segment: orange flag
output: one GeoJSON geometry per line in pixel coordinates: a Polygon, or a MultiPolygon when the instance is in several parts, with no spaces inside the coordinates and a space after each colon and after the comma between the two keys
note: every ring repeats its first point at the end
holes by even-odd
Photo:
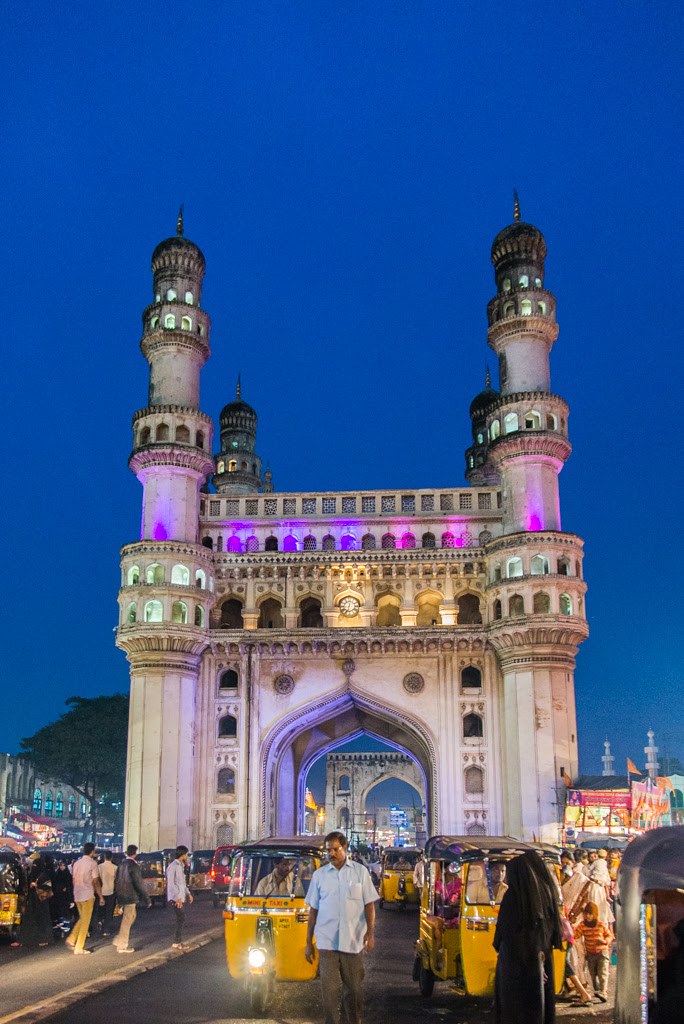
{"type": "Polygon", "coordinates": [[[628,774],[635,774],[641,776],[642,774],[631,759],[627,757],[627,770],[628,774]]]}
{"type": "Polygon", "coordinates": [[[563,774],[565,786],[569,789],[572,785],[572,781],[567,772],[564,772],[563,774]]]}
{"type": "Polygon", "coordinates": [[[661,787],[672,790],[674,793],[674,786],[671,780],[667,777],[657,777],[657,782],[661,787]]]}

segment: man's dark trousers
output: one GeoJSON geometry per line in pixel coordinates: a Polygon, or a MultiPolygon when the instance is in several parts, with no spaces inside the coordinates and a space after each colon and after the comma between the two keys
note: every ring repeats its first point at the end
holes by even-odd
{"type": "Polygon", "coordinates": [[[358,954],[326,950],[319,950],[320,975],[325,1016],[325,1024],[340,1024],[341,1019],[345,1024],[362,1024],[363,999],[362,986],[364,976],[363,953],[358,954]]]}
{"type": "Polygon", "coordinates": [[[180,908],[174,901],[173,906],[175,914],[175,927],[174,944],[181,944],[183,940],[183,930],[185,918],[185,903],[180,908]]]}

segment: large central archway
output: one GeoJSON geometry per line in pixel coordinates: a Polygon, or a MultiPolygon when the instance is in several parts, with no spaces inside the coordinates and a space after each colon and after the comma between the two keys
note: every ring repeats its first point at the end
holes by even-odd
{"type": "Polygon", "coordinates": [[[372,736],[415,759],[423,775],[426,798],[426,819],[428,831],[434,835],[438,830],[438,818],[435,796],[437,788],[435,747],[432,738],[423,725],[370,699],[347,692],[300,710],[276,723],[267,736],[262,746],[261,785],[261,830],[263,835],[298,834],[303,830],[305,786],[306,776],[313,762],[345,741],[364,734],[372,736]]]}

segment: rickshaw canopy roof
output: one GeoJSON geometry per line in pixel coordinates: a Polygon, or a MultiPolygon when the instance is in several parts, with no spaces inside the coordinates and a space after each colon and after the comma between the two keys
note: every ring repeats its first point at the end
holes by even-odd
{"type": "Polygon", "coordinates": [[[321,836],[301,836],[297,837],[285,836],[281,837],[275,836],[239,844],[234,847],[234,855],[236,856],[243,852],[254,855],[262,854],[266,856],[273,856],[278,854],[287,855],[305,854],[320,855],[325,850],[325,839],[321,836]]]}
{"type": "Polygon", "coordinates": [[[430,860],[437,860],[449,862],[465,862],[471,860],[479,860],[490,856],[510,858],[530,850],[534,850],[544,856],[549,856],[551,848],[546,849],[538,844],[522,842],[511,837],[485,836],[478,837],[468,836],[436,836],[428,839],[425,848],[425,857],[430,860]]]}
{"type": "Polygon", "coordinates": [[[671,826],[651,830],[632,840],[624,851],[618,876],[618,890],[625,886],[629,877],[637,875],[640,893],[653,889],[684,889],[684,826],[671,826]]]}

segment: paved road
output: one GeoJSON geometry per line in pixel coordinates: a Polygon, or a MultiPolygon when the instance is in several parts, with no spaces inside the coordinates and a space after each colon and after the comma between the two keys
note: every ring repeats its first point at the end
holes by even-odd
{"type": "MultiPolygon", "coordinates": [[[[252,1020],[248,1000],[242,986],[228,977],[223,941],[218,940],[205,947],[72,1006],[65,1012],[50,1019],[52,1024],[99,1024],[119,1020],[132,1024],[225,1024],[252,1020]]],[[[413,946],[417,929],[417,916],[414,912],[399,913],[387,910],[379,912],[378,940],[375,952],[368,958],[366,987],[367,999],[366,1024],[437,1024],[442,1020],[455,1024],[487,1024],[494,1021],[490,1003],[460,1000],[445,986],[438,985],[431,1000],[422,999],[411,977],[413,946]]],[[[322,1021],[318,982],[281,984],[268,1018],[281,1024],[322,1021]]],[[[580,1011],[562,1004],[559,1009],[564,1024],[571,1024],[575,1021],[608,1024],[612,1011],[599,1005],[580,1011]]]]}

